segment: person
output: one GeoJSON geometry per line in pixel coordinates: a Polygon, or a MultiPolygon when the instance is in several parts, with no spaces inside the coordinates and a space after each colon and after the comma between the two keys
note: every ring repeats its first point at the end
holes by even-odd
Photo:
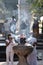
{"type": "Polygon", "coordinates": [[[23,46],[26,42],[26,38],[25,34],[21,34],[20,37],[20,44],[23,44],[23,46]]]}
{"type": "Polygon", "coordinates": [[[8,34],[8,39],[6,39],[6,57],[7,65],[9,65],[9,58],[11,62],[11,65],[13,65],[13,59],[14,53],[12,47],[15,46],[15,41],[13,41],[13,39],[11,35],[12,34],[8,34]]]}
{"type": "Polygon", "coordinates": [[[37,52],[36,48],[37,40],[35,36],[35,34],[33,34],[33,37],[32,35],[28,41],[32,46],[33,44],[33,50],[31,54],[29,56],[28,54],[27,60],[28,64],[33,65],[37,65],[37,52]]]}
{"type": "Polygon", "coordinates": [[[12,18],[10,22],[10,31],[13,33],[17,32],[16,31],[16,22],[17,22],[14,15],[13,17],[12,15],[12,18]]]}
{"type": "Polygon", "coordinates": [[[15,16],[12,16],[12,22],[16,24],[16,21],[15,16]]]}

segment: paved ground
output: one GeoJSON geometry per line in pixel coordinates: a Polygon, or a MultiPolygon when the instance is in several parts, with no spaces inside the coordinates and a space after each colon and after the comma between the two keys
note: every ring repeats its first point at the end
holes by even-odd
{"type": "MultiPolygon", "coordinates": [[[[0,65],[6,65],[6,62],[0,62],[0,65]]],[[[18,63],[19,62],[14,62],[14,65],[17,65],[18,63]]],[[[11,65],[10,62],[9,65],[11,65]]]]}
{"type": "Polygon", "coordinates": [[[43,61],[38,61],[38,65],[43,65],[43,61]]]}
{"type": "MultiPolygon", "coordinates": [[[[43,61],[38,61],[38,65],[43,65],[43,61]]],[[[6,65],[6,62],[0,62],[0,65],[6,65]]],[[[18,64],[18,60],[17,62],[14,62],[14,65],[17,65],[18,64]]],[[[9,65],[11,65],[10,63],[9,65]]]]}

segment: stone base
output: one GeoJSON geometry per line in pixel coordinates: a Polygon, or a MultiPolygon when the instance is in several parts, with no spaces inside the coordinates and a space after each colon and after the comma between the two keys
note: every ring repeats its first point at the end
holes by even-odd
{"type": "Polygon", "coordinates": [[[16,65],[29,65],[27,62],[27,61],[24,56],[19,56],[19,63],[16,65]]]}

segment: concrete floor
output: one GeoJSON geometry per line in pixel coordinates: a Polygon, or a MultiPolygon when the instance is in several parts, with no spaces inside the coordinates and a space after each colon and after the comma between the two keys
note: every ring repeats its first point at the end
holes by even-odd
{"type": "MultiPolygon", "coordinates": [[[[38,61],[38,65],[43,65],[43,61],[38,61]]],[[[6,65],[6,62],[0,62],[0,65],[6,65]]],[[[17,65],[18,64],[18,60],[17,62],[14,62],[14,65],[17,65]]],[[[10,62],[9,65],[11,65],[10,62]]]]}

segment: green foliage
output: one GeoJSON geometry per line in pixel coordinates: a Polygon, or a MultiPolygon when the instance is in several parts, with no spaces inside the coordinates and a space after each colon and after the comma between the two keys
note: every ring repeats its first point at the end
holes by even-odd
{"type": "Polygon", "coordinates": [[[32,7],[29,9],[36,13],[38,12],[39,13],[43,13],[43,0],[27,0],[28,4],[32,7]]]}

